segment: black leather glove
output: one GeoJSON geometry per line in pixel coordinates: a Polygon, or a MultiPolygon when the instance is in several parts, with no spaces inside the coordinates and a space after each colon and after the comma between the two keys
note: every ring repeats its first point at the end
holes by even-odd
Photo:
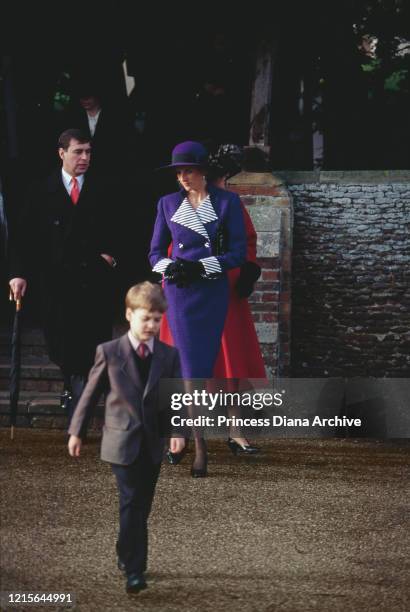
{"type": "Polygon", "coordinates": [[[157,284],[161,284],[162,282],[163,275],[162,274],[157,272],[151,271],[151,273],[149,275],[147,280],[152,283],[157,284]]]}
{"type": "Polygon", "coordinates": [[[259,278],[261,274],[261,270],[260,266],[255,263],[250,261],[246,261],[240,268],[240,275],[236,284],[236,289],[239,296],[243,298],[246,298],[250,296],[254,289],[254,285],[259,278]]]}
{"type": "Polygon", "coordinates": [[[183,268],[178,260],[173,262],[168,265],[164,272],[164,277],[171,283],[175,283],[179,287],[186,286],[186,281],[185,274],[183,268]]]}
{"type": "Polygon", "coordinates": [[[185,277],[185,281],[189,284],[198,280],[204,276],[205,270],[203,264],[199,261],[193,261],[185,260],[180,258],[176,258],[178,263],[182,267],[185,277]]]}

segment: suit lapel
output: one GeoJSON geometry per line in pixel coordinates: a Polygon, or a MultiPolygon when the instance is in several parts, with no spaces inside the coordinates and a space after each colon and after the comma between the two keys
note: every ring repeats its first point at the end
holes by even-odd
{"type": "Polygon", "coordinates": [[[48,178],[47,185],[47,190],[51,195],[49,213],[55,225],[61,225],[62,229],[62,240],[61,247],[62,249],[72,229],[74,213],[74,207],[65,187],[62,179],[61,170],[48,178]]]}
{"type": "Polygon", "coordinates": [[[152,356],[151,366],[149,372],[147,383],[144,392],[143,397],[145,398],[151,390],[156,384],[161,376],[164,369],[165,359],[163,347],[155,337],[154,342],[154,348],[152,356]]]}
{"type": "Polygon", "coordinates": [[[92,191],[93,187],[93,182],[91,181],[90,183],[89,175],[88,177],[85,173],[83,183],[77,204],[75,206],[76,209],[80,210],[84,207],[84,203],[89,197],[89,195],[92,191]]]}
{"type": "Polygon", "coordinates": [[[70,211],[73,207],[71,199],[64,185],[62,177],[61,171],[57,172],[49,177],[47,186],[49,193],[55,193],[58,197],[59,204],[67,210],[67,207],[70,211]]]}
{"type": "Polygon", "coordinates": [[[162,346],[156,338],[154,340],[154,347],[148,379],[144,390],[135,360],[132,347],[127,334],[126,334],[120,338],[118,353],[122,363],[122,369],[140,392],[143,391],[143,397],[144,399],[156,384],[163,373],[165,360],[164,352],[162,346]]]}
{"type": "MultiPolygon", "coordinates": [[[[104,135],[104,119],[105,115],[103,109],[101,109],[100,112],[96,125],[95,129],[94,136],[92,136],[92,142],[95,146],[104,135]]],[[[91,133],[88,125],[88,130],[91,137],[91,133]]],[[[88,124],[88,117],[87,119],[87,126],[88,124]]]]}
{"type": "Polygon", "coordinates": [[[119,356],[122,362],[122,369],[125,373],[130,379],[135,386],[140,392],[143,390],[142,383],[135,360],[132,347],[127,334],[121,337],[119,344],[119,356]]]}

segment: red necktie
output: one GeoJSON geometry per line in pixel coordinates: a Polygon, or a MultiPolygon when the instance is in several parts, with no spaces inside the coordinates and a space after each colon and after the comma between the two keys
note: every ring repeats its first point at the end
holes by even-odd
{"type": "Polygon", "coordinates": [[[137,348],[137,352],[138,356],[142,359],[144,359],[148,356],[150,352],[148,347],[146,344],[142,343],[140,343],[137,348]]]}
{"type": "Polygon", "coordinates": [[[77,179],[73,176],[71,183],[72,183],[72,187],[70,195],[72,201],[74,205],[76,205],[78,201],[80,194],[79,186],[78,183],[77,179]]]}

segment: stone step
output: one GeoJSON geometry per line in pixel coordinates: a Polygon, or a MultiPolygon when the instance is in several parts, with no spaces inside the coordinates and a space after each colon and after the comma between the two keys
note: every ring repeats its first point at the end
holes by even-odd
{"type": "MultiPolygon", "coordinates": [[[[44,362],[48,361],[47,351],[43,334],[40,329],[28,329],[22,330],[21,337],[21,350],[22,360],[29,358],[36,357],[41,358],[44,362]]],[[[3,328],[0,328],[0,363],[7,363],[11,353],[11,336],[12,330],[7,330],[3,328]]],[[[114,325],[113,332],[113,338],[118,337],[127,331],[127,325],[122,322],[118,322],[114,325]]]]}
{"type": "MultiPolygon", "coordinates": [[[[39,393],[48,392],[59,394],[63,388],[63,384],[60,369],[49,361],[42,332],[39,328],[28,329],[22,329],[21,336],[21,366],[20,389],[23,391],[31,391],[39,393]]],[[[11,354],[11,329],[5,329],[3,325],[0,329],[0,390],[9,391],[9,378],[11,354]]],[[[125,322],[120,321],[115,324],[113,331],[114,337],[118,337],[126,331],[127,327],[125,322]]]]}
{"type": "MultiPolygon", "coordinates": [[[[20,342],[21,344],[21,354],[23,359],[33,356],[40,357],[47,360],[47,353],[44,338],[42,332],[38,329],[29,329],[27,330],[22,330],[20,342]]],[[[11,339],[12,331],[11,329],[7,330],[3,328],[0,331],[0,363],[5,363],[10,356],[11,352],[11,339]]]]}
{"type": "MultiPolygon", "coordinates": [[[[47,354],[23,353],[21,355],[21,362],[26,366],[40,366],[38,365],[46,366],[50,364],[50,361],[47,354]]],[[[11,358],[10,353],[4,354],[3,355],[0,350],[0,366],[10,365],[11,358]]]]}
{"type": "MultiPolygon", "coordinates": [[[[66,428],[67,422],[67,417],[65,412],[60,406],[60,400],[59,393],[51,392],[21,391],[19,398],[17,416],[17,427],[22,427],[53,428],[62,429],[66,428]]],[[[5,391],[0,391],[0,426],[7,427],[10,423],[10,408],[9,393],[5,391]]],[[[100,429],[102,424],[103,410],[103,400],[102,397],[90,425],[90,429],[100,429]]]]}
{"type": "MultiPolygon", "coordinates": [[[[27,365],[22,363],[20,378],[20,390],[44,392],[60,392],[63,386],[60,369],[54,364],[46,363],[48,364],[27,365]]],[[[0,364],[0,390],[7,391],[9,388],[10,364],[0,364]]]]}
{"type": "MultiPolygon", "coordinates": [[[[42,392],[22,390],[19,395],[18,408],[18,413],[25,413],[31,410],[32,411],[36,408],[43,412],[49,410],[56,411],[61,411],[60,406],[59,393],[53,392],[42,392]]],[[[4,414],[9,412],[9,392],[3,389],[0,393],[0,414],[4,414]]]]}
{"type": "MultiPolygon", "coordinates": [[[[45,342],[43,334],[40,329],[21,329],[21,341],[22,345],[26,345],[45,346],[45,342]]],[[[9,344],[11,339],[12,329],[6,330],[8,329],[0,328],[0,346],[9,344]]]]}
{"type": "MultiPolygon", "coordinates": [[[[21,334],[21,341],[22,347],[35,346],[45,348],[45,342],[43,332],[37,328],[30,329],[22,329],[21,334]]],[[[0,328],[0,347],[9,346],[11,341],[12,329],[6,329],[3,327],[0,328]]],[[[118,337],[128,330],[128,325],[122,321],[118,321],[114,323],[113,332],[113,338],[118,337]]]]}
{"type": "MultiPolygon", "coordinates": [[[[45,346],[35,345],[21,345],[21,354],[23,358],[27,357],[36,356],[44,358],[47,358],[47,352],[45,346]]],[[[11,353],[11,344],[5,345],[0,345],[0,359],[4,360],[8,358],[9,360],[11,353]]]]}

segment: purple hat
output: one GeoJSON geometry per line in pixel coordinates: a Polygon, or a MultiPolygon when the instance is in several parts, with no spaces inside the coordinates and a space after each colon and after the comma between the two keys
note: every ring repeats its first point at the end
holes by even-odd
{"type": "Polygon", "coordinates": [[[176,145],[172,152],[172,161],[170,165],[164,166],[165,168],[169,168],[181,166],[198,166],[202,167],[207,165],[207,161],[208,153],[204,146],[201,143],[193,141],[186,141],[176,145]]]}

